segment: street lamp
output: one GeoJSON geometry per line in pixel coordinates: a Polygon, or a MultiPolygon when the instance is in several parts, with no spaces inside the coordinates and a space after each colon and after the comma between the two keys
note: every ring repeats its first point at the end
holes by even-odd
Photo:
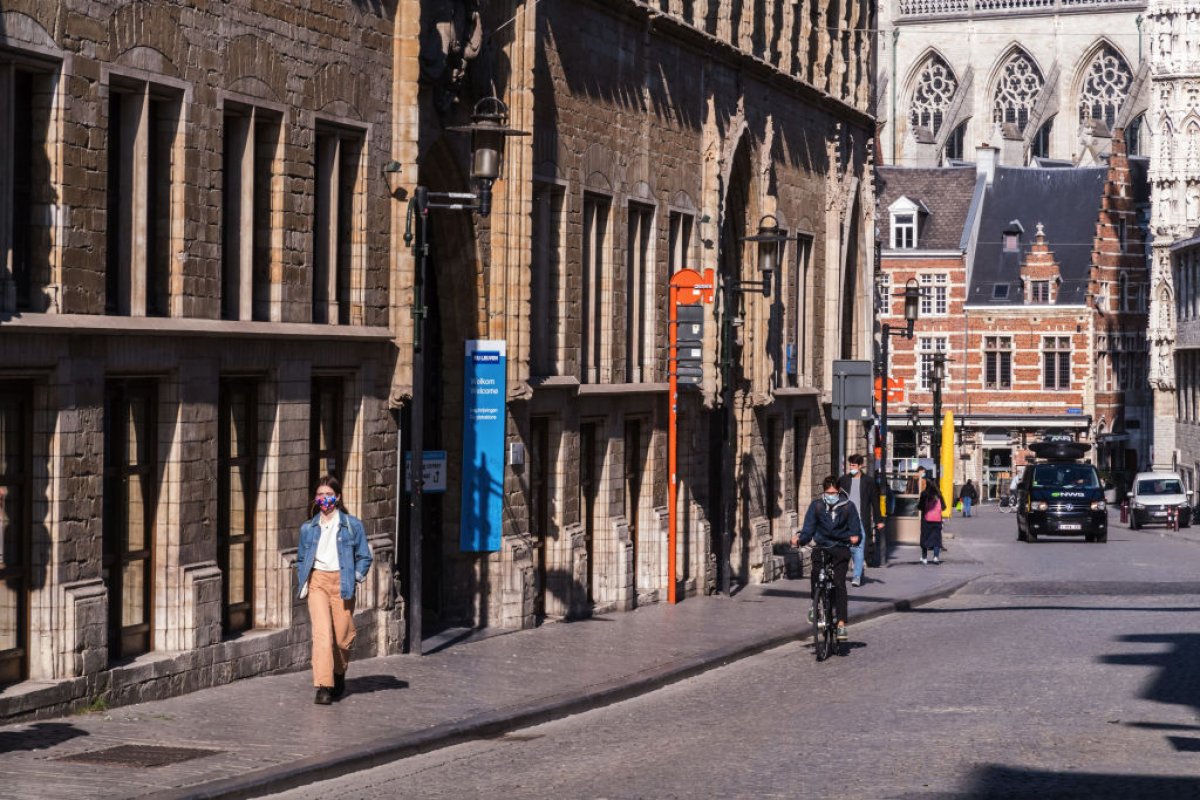
{"type": "MultiPolygon", "coordinates": [[[[414,276],[412,313],[414,322],[412,368],[412,399],[410,419],[411,474],[409,540],[409,601],[407,611],[410,652],[420,655],[422,648],[422,532],[425,322],[428,312],[424,302],[427,262],[429,252],[428,219],[430,210],[474,211],[484,218],[490,214],[492,187],[501,170],[504,141],[507,137],[530,135],[526,132],[507,127],[508,109],[498,97],[488,97],[476,102],[469,125],[448,128],[451,132],[471,134],[472,159],[471,177],[477,184],[477,192],[432,192],[425,186],[417,185],[409,202],[404,237],[405,246],[412,246],[417,260],[414,276]],[[416,236],[413,232],[414,215],[418,222],[416,236]]],[[[383,167],[393,198],[400,192],[396,180],[401,164],[393,161],[383,167]]]]}
{"type": "MultiPolygon", "coordinates": [[[[765,297],[771,297],[773,273],[778,269],[781,245],[790,238],[779,228],[777,217],[768,213],[760,218],[757,234],[738,238],[742,242],[754,242],[757,246],[756,261],[762,280],[733,280],[721,281],[724,292],[721,313],[721,342],[722,402],[725,412],[722,420],[724,438],[728,441],[731,410],[733,405],[732,363],[733,328],[744,325],[740,312],[734,309],[735,298],[740,302],[740,296],[752,291],[759,291],[765,297]]],[[[728,521],[734,507],[732,503],[726,506],[725,517],[722,521],[721,592],[727,595],[731,593],[731,572],[732,526],[728,521]]]]}
{"type": "Polygon", "coordinates": [[[942,352],[934,352],[932,359],[931,371],[932,395],[932,409],[933,415],[931,437],[931,457],[934,463],[935,472],[940,476],[941,458],[941,427],[940,422],[942,406],[942,392],[945,374],[946,355],[942,352]]]}
{"type": "MultiPolygon", "coordinates": [[[[878,480],[881,492],[886,496],[888,491],[887,477],[888,461],[888,384],[890,337],[901,336],[909,340],[913,338],[915,323],[919,317],[920,285],[914,277],[907,281],[903,291],[905,327],[897,330],[893,329],[889,323],[884,322],[881,327],[880,358],[877,369],[881,384],[880,420],[878,446],[880,454],[880,466],[878,472],[878,480]]],[[[891,311],[891,296],[885,298],[885,304],[881,316],[889,316],[891,311]]],[[[877,553],[883,548],[876,548],[877,553]]]]}

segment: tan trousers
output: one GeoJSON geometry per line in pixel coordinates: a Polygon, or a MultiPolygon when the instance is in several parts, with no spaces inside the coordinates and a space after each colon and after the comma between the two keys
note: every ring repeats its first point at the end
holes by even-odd
{"type": "Polygon", "coordinates": [[[313,685],[317,687],[333,687],[333,673],[345,674],[356,632],[353,621],[354,599],[345,600],[340,597],[340,573],[313,570],[310,575],[307,600],[312,630],[312,657],[313,685]]]}

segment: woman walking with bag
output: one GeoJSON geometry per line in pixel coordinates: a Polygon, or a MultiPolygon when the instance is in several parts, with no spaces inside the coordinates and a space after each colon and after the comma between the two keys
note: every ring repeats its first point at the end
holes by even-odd
{"type": "Polygon", "coordinates": [[[921,515],[920,543],[921,549],[921,564],[928,564],[928,551],[933,550],[932,564],[940,564],[940,554],[942,547],[942,535],[944,502],[935,480],[926,480],[925,488],[920,497],[918,505],[921,515]]]}
{"type": "Polygon", "coordinates": [[[319,478],[312,510],[315,515],[300,527],[297,561],[300,599],[306,598],[312,627],[312,659],[313,681],[316,691],[315,703],[327,705],[345,693],[345,676],[356,631],[353,621],[356,585],[365,579],[372,562],[372,556],[361,521],[349,514],[342,503],[340,484],[336,478],[326,475],[319,478]]]}

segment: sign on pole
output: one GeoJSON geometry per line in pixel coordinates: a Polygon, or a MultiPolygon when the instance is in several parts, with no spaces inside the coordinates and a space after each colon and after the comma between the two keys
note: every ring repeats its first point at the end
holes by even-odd
{"type": "Polygon", "coordinates": [[[460,549],[465,552],[497,551],[501,548],[506,410],[506,344],[504,340],[467,340],[464,367],[464,429],[460,519],[460,549]]]}

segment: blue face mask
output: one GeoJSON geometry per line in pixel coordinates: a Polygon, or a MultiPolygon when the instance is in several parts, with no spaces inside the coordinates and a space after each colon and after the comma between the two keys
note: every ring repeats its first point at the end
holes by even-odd
{"type": "Polygon", "coordinates": [[[836,494],[826,494],[828,493],[822,495],[824,502],[829,506],[833,506],[840,500],[840,495],[836,494]]]}

